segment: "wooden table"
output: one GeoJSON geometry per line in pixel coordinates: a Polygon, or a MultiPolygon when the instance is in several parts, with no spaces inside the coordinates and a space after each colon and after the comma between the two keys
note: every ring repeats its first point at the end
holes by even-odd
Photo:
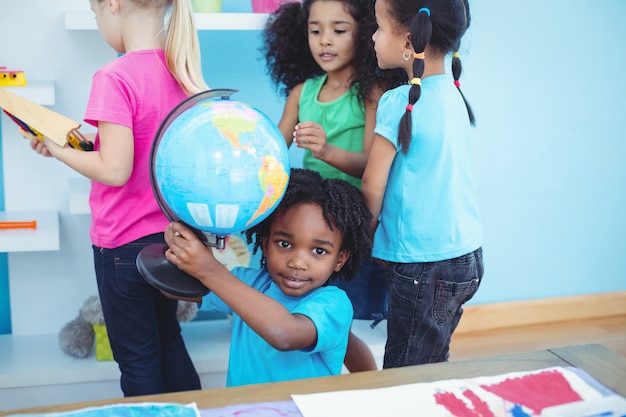
{"type": "Polygon", "coordinates": [[[470,378],[482,376],[493,376],[511,372],[528,371],[557,366],[573,366],[582,369],[606,386],[626,397],[626,358],[615,353],[600,345],[590,344],[549,349],[522,353],[392,369],[294,381],[195,391],[68,404],[1,412],[0,415],[19,413],[37,413],[66,411],[92,406],[128,402],[164,402],[186,404],[195,402],[200,409],[219,407],[236,404],[289,400],[292,394],[302,394],[352,389],[366,389],[421,382],[429,382],[457,378],[470,378]]]}

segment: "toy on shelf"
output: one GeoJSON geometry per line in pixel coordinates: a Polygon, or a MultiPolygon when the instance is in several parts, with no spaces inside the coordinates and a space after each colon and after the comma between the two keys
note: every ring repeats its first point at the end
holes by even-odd
{"type": "Polygon", "coordinates": [[[4,88],[0,88],[0,106],[4,111],[20,128],[20,133],[25,137],[29,139],[37,138],[42,141],[44,136],[47,137],[60,146],[68,145],[76,149],[86,151],[93,150],[93,143],[87,140],[78,130],[81,125],[77,122],[51,110],[11,92],[4,88]]]}
{"type": "MultiPolygon", "coordinates": [[[[74,319],[64,325],[61,329],[58,335],[58,343],[62,351],[71,356],[78,358],[85,358],[91,354],[94,344],[96,345],[95,352],[96,359],[103,361],[113,359],[103,315],[100,300],[97,295],[91,295],[83,304],[79,311],[79,315],[74,319]]],[[[195,302],[179,301],[176,316],[179,321],[191,321],[196,317],[198,309],[195,302]]]]}
{"type": "Polygon", "coordinates": [[[20,70],[9,70],[4,66],[0,66],[0,86],[7,86],[11,87],[18,86],[26,86],[27,84],[26,78],[24,72],[20,70]]]}
{"type": "Polygon", "coordinates": [[[33,221],[0,221],[0,230],[7,229],[17,229],[26,228],[35,229],[37,228],[37,224],[36,220],[31,220],[33,221]]]}

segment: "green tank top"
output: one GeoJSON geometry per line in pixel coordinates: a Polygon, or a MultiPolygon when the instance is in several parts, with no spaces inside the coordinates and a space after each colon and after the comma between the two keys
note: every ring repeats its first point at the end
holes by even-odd
{"type": "MultiPolygon", "coordinates": [[[[340,148],[355,152],[363,152],[363,139],[365,120],[365,111],[363,103],[358,99],[356,85],[332,102],[324,103],[318,101],[319,93],[326,80],[326,74],[305,81],[300,95],[298,121],[313,121],[323,126],[327,136],[327,142],[340,148]]],[[[360,189],[362,180],[349,175],[320,160],[316,159],[309,150],[305,150],[303,158],[303,167],[319,172],[323,178],[339,178],[347,181],[360,189]]]]}

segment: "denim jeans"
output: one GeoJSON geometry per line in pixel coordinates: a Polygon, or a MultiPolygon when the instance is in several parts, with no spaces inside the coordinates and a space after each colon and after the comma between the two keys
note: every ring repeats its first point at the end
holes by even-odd
{"type": "Polygon", "coordinates": [[[114,358],[118,364],[121,372],[121,388],[125,396],[132,396],[200,389],[199,378],[182,339],[180,326],[176,317],[177,301],[167,298],[143,279],[136,266],[136,258],[141,249],[147,245],[154,243],[164,244],[163,233],[151,235],[117,248],[107,249],[93,246],[95,268],[99,293],[108,334],[114,358]]]}
{"type": "Polygon", "coordinates": [[[484,271],[482,247],[473,252],[453,259],[435,262],[413,263],[391,263],[387,271],[389,297],[387,331],[388,335],[385,350],[383,368],[390,368],[437,362],[448,361],[451,337],[460,320],[463,311],[462,305],[473,297],[479,287],[484,271]]]}
{"type": "Polygon", "coordinates": [[[387,286],[385,276],[386,272],[384,268],[377,263],[370,257],[349,282],[344,279],[329,281],[329,285],[334,285],[344,290],[352,303],[354,311],[354,319],[374,320],[377,322],[385,318],[387,311],[387,286]]]}

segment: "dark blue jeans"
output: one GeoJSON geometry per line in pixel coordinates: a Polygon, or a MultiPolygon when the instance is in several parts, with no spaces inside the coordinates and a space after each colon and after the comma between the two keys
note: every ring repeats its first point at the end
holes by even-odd
{"type": "Polygon", "coordinates": [[[391,263],[387,271],[387,278],[389,294],[387,333],[383,368],[390,368],[437,362],[448,361],[451,337],[460,320],[463,311],[462,305],[473,297],[479,287],[484,271],[482,247],[473,252],[453,259],[435,262],[415,263],[391,263]]]}
{"type": "Polygon", "coordinates": [[[177,301],[167,298],[144,280],[136,267],[136,259],[140,250],[147,245],[154,243],[164,243],[163,234],[154,234],[114,249],[107,249],[93,246],[95,268],[99,293],[108,334],[114,358],[118,364],[121,372],[121,388],[125,396],[132,396],[201,389],[199,378],[182,339],[180,326],[176,317],[177,301]]]}
{"type": "Polygon", "coordinates": [[[369,258],[350,281],[343,279],[334,280],[329,282],[329,285],[334,285],[344,290],[352,303],[354,312],[354,319],[373,320],[377,322],[385,318],[387,311],[387,285],[385,276],[386,270],[371,258],[369,258]]]}

